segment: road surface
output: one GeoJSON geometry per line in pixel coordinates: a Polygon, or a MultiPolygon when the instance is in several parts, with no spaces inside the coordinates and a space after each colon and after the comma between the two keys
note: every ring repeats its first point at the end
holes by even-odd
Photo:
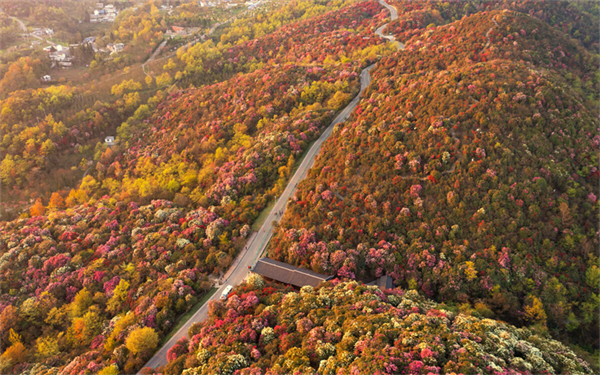
{"type": "MultiPolygon", "coordinates": [[[[362,92],[371,82],[369,72],[374,66],[374,64],[361,71],[361,88],[359,93],[339,114],[315,142],[308,152],[300,166],[290,180],[285,190],[275,204],[261,228],[251,241],[248,249],[243,255],[226,281],[209,300],[217,300],[227,285],[238,285],[247,277],[249,271],[264,250],[273,232],[272,221],[280,219],[281,215],[276,215],[277,211],[285,212],[287,202],[296,190],[297,183],[303,179],[314,162],[322,144],[332,132],[335,125],[346,120],[360,100],[362,92]]],[[[202,321],[207,318],[208,306],[208,300],[172,337],[144,366],[154,368],[167,364],[167,352],[178,340],[187,335],[187,332],[193,323],[202,321]]]]}
{"type": "MultiPolygon", "coordinates": [[[[24,32],[29,33],[27,28],[23,22],[19,19],[15,17],[11,16],[7,14],[8,17],[18,22],[20,26],[20,27],[24,32]]],[[[0,7],[0,12],[5,12],[1,9],[0,7]]]]}
{"type": "MultiPolygon", "coordinates": [[[[395,37],[391,35],[383,35],[383,31],[389,24],[384,24],[378,28],[375,32],[375,34],[392,42],[395,47],[399,50],[404,50],[405,46],[402,42],[396,41],[395,37]]],[[[380,5],[386,8],[390,13],[391,21],[398,19],[396,8],[388,4],[383,0],[379,0],[380,5]]]]}
{"type": "MultiPolygon", "coordinates": [[[[346,120],[359,102],[363,91],[371,83],[370,71],[376,64],[372,64],[361,71],[361,88],[357,96],[344,108],[310,148],[296,172],[292,177],[284,191],[275,204],[264,223],[256,235],[249,241],[248,248],[241,256],[232,267],[233,271],[229,270],[230,275],[211,298],[177,331],[166,344],[161,347],[150,360],[146,363],[144,367],[156,368],[167,364],[167,352],[178,340],[186,336],[189,329],[193,323],[206,320],[208,311],[208,302],[220,298],[221,294],[227,285],[239,285],[246,277],[250,269],[261,255],[273,233],[272,221],[280,219],[282,215],[275,215],[279,212],[285,212],[288,199],[293,195],[296,190],[298,182],[304,178],[312,165],[323,143],[331,134],[336,124],[346,120]]],[[[386,8],[391,9],[385,4],[386,8]]]]}
{"type": "Polygon", "coordinates": [[[146,72],[146,64],[147,64],[155,59],[155,58],[161,51],[163,47],[167,44],[168,40],[169,39],[165,39],[154,52],[147,61],[142,64],[142,68],[144,73],[148,76],[150,76],[150,74],[146,72]]]}

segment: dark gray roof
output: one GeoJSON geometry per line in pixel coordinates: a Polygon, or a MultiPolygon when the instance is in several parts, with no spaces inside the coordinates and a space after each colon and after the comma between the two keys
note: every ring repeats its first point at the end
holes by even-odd
{"type": "Polygon", "coordinates": [[[319,285],[323,281],[329,280],[334,276],[330,276],[319,274],[310,270],[289,265],[289,264],[277,261],[267,258],[260,258],[257,262],[252,271],[265,277],[287,284],[299,287],[301,287],[309,285],[315,287],[319,285]]]}
{"type": "Polygon", "coordinates": [[[393,279],[389,276],[388,275],[384,275],[377,279],[367,284],[367,285],[372,286],[377,286],[381,289],[389,289],[394,288],[393,281],[393,279]]]}

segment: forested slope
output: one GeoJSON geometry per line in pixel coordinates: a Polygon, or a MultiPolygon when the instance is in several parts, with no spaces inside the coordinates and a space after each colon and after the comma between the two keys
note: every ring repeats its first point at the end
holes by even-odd
{"type": "MultiPolygon", "coordinates": [[[[295,47],[278,52],[271,49],[290,36],[288,28],[235,47],[236,54],[257,55],[263,62],[246,73],[206,86],[161,93],[139,107],[138,83],[131,81],[112,88],[124,103],[79,113],[82,124],[69,128],[50,116],[34,127],[28,126],[36,114],[16,96],[4,102],[3,113],[10,121],[6,128],[11,134],[3,144],[10,153],[3,162],[3,181],[15,188],[35,183],[33,177],[26,181],[27,170],[46,167],[44,159],[34,156],[37,149],[50,156],[58,149],[67,149],[69,144],[93,137],[108,120],[120,119],[118,143],[113,147],[99,146],[86,178],[66,196],[54,193],[47,207],[39,201],[21,219],[1,222],[0,339],[4,351],[0,358],[0,370],[4,373],[86,373],[136,372],[149,358],[180,315],[193,306],[201,294],[211,287],[207,277],[225,271],[243,246],[256,217],[283,188],[298,159],[336,114],[358,92],[360,68],[392,50],[370,32],[382,7],[375,2],[362,1],[296,24],[295,47]],[[319,33],[307,33],[311,24],[319,26],[319,33]]],[[[70,90],[54,89],[18,93],[62,112],[72,98],[70,90]]]]}
{"type": "Polygon", "coordinates": [[[598,40],[585,38],[589,17],[577,6],[548,8],[533,17],[510,9],[485,12],[481,4],[461,10],[453,3],[396,2],[402,19],[388,27],[407,48],[396,53],[372,32],[389,15],[377,2],[344,4],[322,4],[288,17],[240,22],[224,33],[225,44],[199,43],[165,64],[161,81],[168,90],[149,95],[160,86],[149,79],[146,105],[140,99],[141,83],[130,81],[111,87],[114,103],[95,102],[94,93],[63,88],[19,91],[2,103],[3,132],[2,184],[17,195],[21,188],[50,191],[41,171],[52,174],[52,158],[79,153],[93,156],[93,163],[82,160],[86,178],[67,195],[54,192],[47,207],[40,200],[20,219],[0,223],[0,317],[0,372],[39,374],[134,373],[145,363],[176,321],[211,286],[208,277],[225,271],[243,246],[256,217],[282,189],[302,153],[358,90],[360,69],[377,60],[372,83],[349,121],[338,125],[290,204],[270,245],[268,256],[345,279],[371,280],[383,274],[391,275],[399,289],[383,292],[353,283],[330,283],[316,292],[306,289],[283,298],[275,286],[264,291],[259,279],[225,304],[212,305],[209,322],[194,328],[192,343],[182,343],[170,351],[168,373],[214,372],[220,366],[229,372],[258,363],[245,373],[308,371],[400,372],[591,372],[585,363],[546,334],[593,352],[598,344],[598,282],[598,147],[598,56],[593,54],[598,40]],[[562,9],[582,18],[576,40],[544,21],[562,9]],[[92,144],[107,131],[117,131],[118,143],[113,148],[92,144]],[[422,327],[424,347],[409,338],[410,327],[422,327]],[[198,86],[177,90],[170,79],[198,86]],[[369,337],[353,328],[354,323],[368,325],[369,337]],[[49,108],[57,115],[39,117],[49,108]],[[445,303],[442,307],[418,295],[445,303]],[[449,9],[435,14],[436,6],[449,9]]]}
{"type": "Polygon", "coordinates": [[[174,373],[185,367],[183,374],[309,374],[415,374],[430,373],[497,374],[502,373],[545,374],[592,374],[590,367],[563,344],[540,336],[525,328],[517,328],[506,323],[469,314],[456,314],[412,291],[397,289],[383,291],[373,286],[365,286],[353,281],[348,283],[328,282],[315,289],[309,285],[298,292],[285,292],[265,283],[257,275],[235,290],[226,303],[218,301],[211,305],[208,320],[190,328],[190,340],[181,340],[169,353],[170,364],[166,368],[174,373]]]}
{"type": "Polygon", "coordinates": [[[597,204],[599,127],[596,104],[598,99],[598,58],[554,28],[534,18],[510,11],[494,11],[475,14],[447,25],[418,30],[406,43],[406,50],[383,59],[373,71],[374,81],[350,121],[339,125],[294,198],[269,248],[269,257],[345,278],[370,280],[387,272],[400,287],[416,289],[439,301],[477,304],[491,315],[516,324],[522,324],[597,349],[598,336],[589,334],[598,330],[597,204]],[[579,87],[571,84],[572,79],[582,83],[579,87]]]}
{"type": "Polygon", "coordinates": [[[590,52],[598,53],[600,49],[600,41],[597,35],[600,7],[597,2],[585,0],[581,1],[532,1],[528,0],[522,1],[495,0],[487,1],[471,1],[467,2],[430,0],[417,2],[411,1],[391,0],[388,2],[392,4],[398,9],[399,15],[397,20],[391,22],[389,31],[399,34],[426,27],[430,25],[442,25],[459,20],[464,16],[472,15],[479,12],[497,10],[509,10],[529,15],[563,32],[567,37],[571,37],[581,42],[590,52]]]}

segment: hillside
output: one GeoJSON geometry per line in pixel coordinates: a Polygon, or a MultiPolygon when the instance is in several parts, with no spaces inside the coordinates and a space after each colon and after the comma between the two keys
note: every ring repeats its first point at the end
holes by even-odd
{"type": "Polygon", "coordinates": [[[588,335],[598,329],[597,203],[599,126],[595,104],[598,99],[598,58],[539,20],[515,12],[495,11],[474,14],[448,25],[419,30],[406,43],[406,51],[384,58],[373,72],[374,81],[349,121],[340,125],[327,143],[281,220],[280,230],[270,244],[269,257],[342,277],[369,281],[387,272],[400,287],[418,290],[437,301],[483,303],[500,319],[519,324],[592,348],[598,348],[598,335],[588,335]],[[528,313],[537,305],[544,308],[538,315],[528,313]]]}
{"type": "MultiPolygon", "coordinates": [[[[280,197],[295,169],[332,120],[359,92],[362,71],[373,78],[348,121],[337,124],[313,164],[271,232],[262,230],[271,258],[336,276],[337,280],[298,292],[252,277],[225,302],[210,303],[209,319],[191,328],[189,337],[168,350],[169,365],[155,371],[166,374],[223,373],[255,374],[312,373],[597,373],[597,365],[583,362],[599,351],[600,271],[598,257],[599,115],[600,83],[596,7],[586,3],[486,2],[394,1],[400,16],[386,27],[406,48],[400,52],[373,32],[388,21],[389,12],[377,1],[297,0],[243,16],[208,35],[142,67],[133,68],[138,49],[147,55],[177,17],[205,27],[212,18],[159,11],[152,2],[121,16],[110,41],[140,40],[125,60],[113,59],[91,72],[114,72],[80,86],[15,86],[2,101],[2,212],[20,218],[0,223],[0,373],[24,373],[32,375],[136,373],[157,350],[184,314],[195,309],[248,243],[254,223],[280,197]],[[388,274],[397,288],[383,291],[360,284],[388,274]],[[117,143],[109,147],[101,141],[108,134],[117,135],[117,143]]],[[[12,64],[0,85],[28,83],[43,67],[41,60],[24,57],[12,64]]]]}
{"type": "Polygon", "coordinates": [[[597,2],[585,0],[581,1],[511,1],[497,0],[483,1],[479,0],[466,2],[430,0],[416,2],[399,0],[388,1],[397,8],[399,15],[398,19],[390,23],[389,31],[402,40],[408,39],[399,35],[406,33],[410,34],[414,29],[420,29],[432,25],[442,25],[459,20],[463,17],[486,11],[501,10],[507,10],[529,15],[563,32],[565,36],[577,40],[592,53],[598,53],[600,49],[600,41],[597,35],[600,7],[597,2]]]}
{"type": "MultiPolygon", "coordinates": [[[[83,175],[94,174],[94,168],[105,150],[104,135],[121,135],[126,142],[131,127],[138,128],[167,97],[169,93],[178,89],[227,81],[237,74],[253,72],[266,66],[288,63],[334,65],[343,62],[353,64],[353,69],[366,59],[375,57],[386,49],[378,38],[363,39],[380,8],[374,1],[357,6],[347,6],[342,0],[299,1],[277,4],[247,15],[241,14],[234,23],[221,24],[232,16],[225,10],[214,10],[194,20],[188,11],[198,8],[189,5],[177,7],[170,16],[165,12],[156,13],[156,6],[149,4],[121,13],[106,39],[102,37],[102,44],[123,42],[127,45],[121,53],[109,56],[95,54],[88,70],[80,71],[82,78],[70,80],[58,79],[59,85],[41,88],[40,77],[48,73],[58,74],[54,69],[51,73],[47,54],[40,50],[4,54],[0,76],[2,130],[0,179],[3,191],[3,203],[0,212],[4,220],[10,220],[29,210],[36,200],[47,207],[53,192],[66,199],[71,189],[80,185],[83,175]],[[192,22],[196,27],[210,20],[214,23],[215,34],[226,35],[221,43],[208,29],[201,35],[193,35],[200,42],[192,46],[179,39],[168,40],[162,55],[142,67],[141,62],[147,58],[162,39],[162,32],[173,22],[192,22]],[[310,25],[309,18],[319,26],[320,34],[309,33],[310,25]],[[310,57],[308,50],[320,54],[310,57]],[[325,44],[332,48],[322,53],[325,44]],[[180,19],[185,13],[188,21],[180,19]]],[[[80,63],[79,47],[72,51],[80,63]]]]}
{"type": "Polygon", "coordinates": [[[81,183],[67,194],[53,193],[47,206],[39,200],[18,220],[0,222],[2,235],[0,266],[2,294],[0,298],[1,345],[6,349],[0,358],[0,372],[65,373],[96,372],[117,362],[121,371],[134,374],[143,365],[182,314],[194,306],[211,285],[208,278],[226,271],[246,241],[255,218],[282,189],[303,152],[330,122],[337,111],[346,105],[359,89],[361,67],[390,51],[379,38],[367,38],[381,8],[375,1],[349,5],[298,23],[294,48],[275,53],[266,49],[289,37],[288,27],[235,48],[235,53],[262,58],[262,64],[246,68],[251,72],[235,75],[225,68],[222,82],[165,93],[160,91],[143,105],[139,97],[140,84],[132,80],[112,87],[111,92],[120,99],[113,105],[94,105],[94,109],[74,114],[84,123],[69,127],[50,116],[36,126],[28,126],[35,113],[26,103],[38,100],[65,114],[74,94],[69,88],[18,92],[3,103],[3,111],[11,121],[5,126],[11,134],[2,144],[9,152],[2,164],[2,181],[18,191],[19,186],[32,186],[41,178],[30,173],[51,167],[53,152],[67,149],[82,138],[91,139],[118,121],[117,146],[97,145],[93,151],[95,162],[85,164],[86,174],[81,183]],[[308,36],[305,32],[312,23],[320,26],[320,32],[308,36]],[[48,151],[46,160],[35,155],[38,149],[48,151]],[[308,51],[323,51],[309,56],[308,51]]]}
{"type": "Polygon", "coordinates": [[[431,373],[496,374],[501,373],[592,374],[590,367],[566,347],[557,341],[541,337],[526,328],[517,328],[508,324],[474,314],[451,312],[447,308],[424,298],[415,291],[404,291],[400,289],[381,291],[377,287],[360,285],[356,282],[327,282],[318,288],[304,287],[298,292],[283,293],[264,283],[260,276],[250,278],[247,284],[239,287],[226,303],[218,302],[212,304],[208,320],[191,327],[189,335],[192,339],[180,342],[169,354],[170,363],[165,369],[165,374],[233,374],[356,374],[408,374],[431,373]]]}

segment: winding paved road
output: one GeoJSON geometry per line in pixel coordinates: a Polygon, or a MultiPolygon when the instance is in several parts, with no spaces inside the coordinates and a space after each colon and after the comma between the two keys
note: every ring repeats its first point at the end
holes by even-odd
{"type": "MultiPolygon", "coordinates": [[[[396,41],[395,37],[391,35],[383,35],[383,31],[389,24],[384,24],[378,28],[375,32],[375,34],[381,37],[393,42],[393,44],[397,49],[402,50],[406,47],[402,42],[396,41]]],[[[398,17],[396,8],[388,4],[383,0],[379,0],[380,5],[386,8],[390,13],[391,21],[395,21],[398,17]]]]}
{"type": "Polygon", "coordinates": [[[4,12],[9,18],[14,20],[18,22],[20,26],[21,29],[26,32],[29,33],[27,28],[23,22],[19,19],[15,17],[8,15],[5,11],[0,8],[0,12],[4,12]]]}
{"type": "MultiPolygon", "coordinates": [[[[284,213],[288,200],[295,192],[299,181],[306,177],[308,171],[313,164],[318,153],[323,143],[331,134],[337,124],[346,120],[359,102],[362,94],[371,81],[369,72],[376,64],[372,64],[361,71],[361,88],[358,94],[338,115],[311,147],[296,172],[292,177],[284,191],[275,204],[261,228],[249,241],[245,248],[227,273],[229,275],[224,284],[220,286],[216,293],[195,313],[147,363],[144,367],[156,368],[167,364],[167,352],[178,340],[186,336],[189,329],[193,323],[202,321],[207,318],[209,301],[219,299],[226,285],[238,285],[247,277],[249,271],[264,250],[273,233],[272,221],[280,219],[282,215],[275,215],[279,212],[284,213]]],[[[393,19],[397,18],[396,9],[379,0],[381,4],[390,10],[393,19]]],[[[383,37],[380,30],[378,35],[383,37]]]]}

